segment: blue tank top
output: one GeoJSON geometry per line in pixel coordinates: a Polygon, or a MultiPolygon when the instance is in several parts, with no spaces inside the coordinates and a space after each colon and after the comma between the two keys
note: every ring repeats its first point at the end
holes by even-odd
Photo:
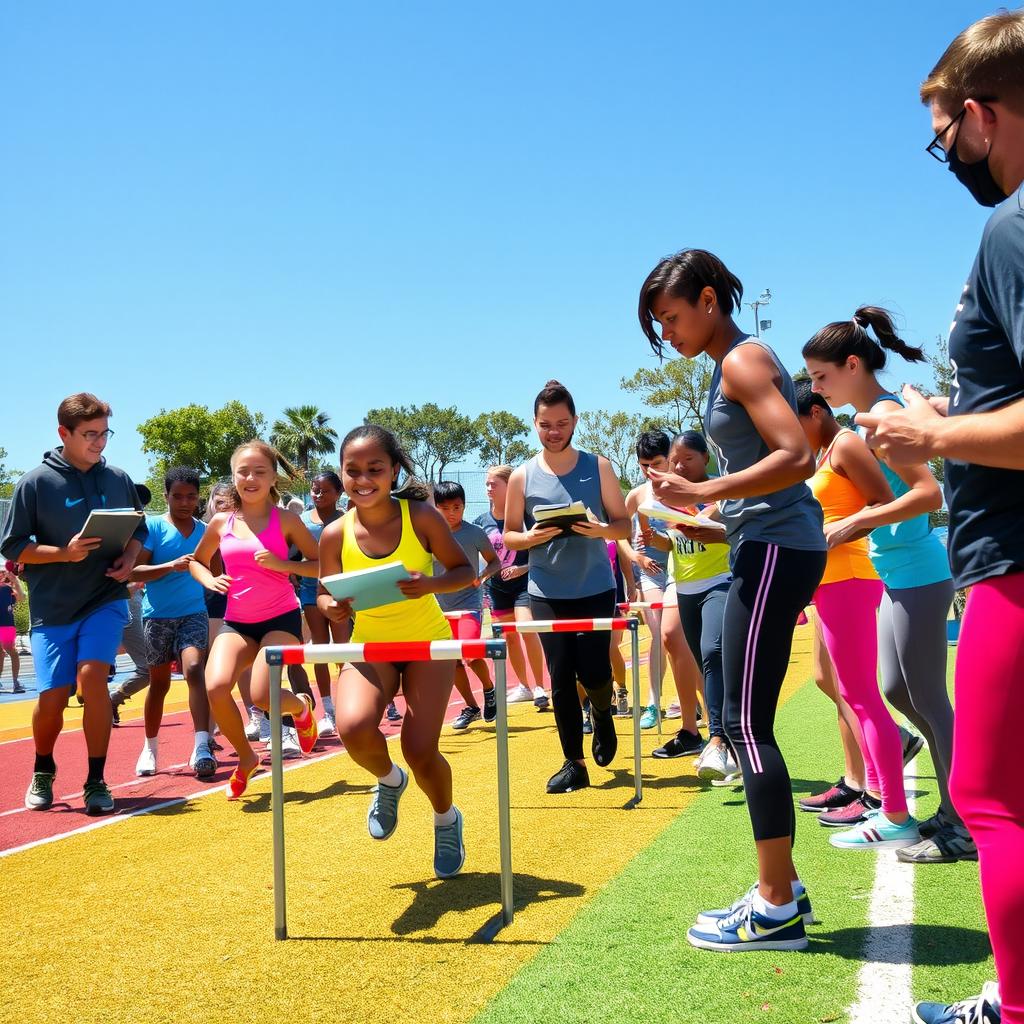
{"type": "MultiPolygon", "coordinates": [[[[823,512],[805,482],[801,482],[768,494],[740,499],[725,499],[718,502],[719,513],[725,525],[733,562],[743,540],[759,541],[797,550],[827,551],[823,530],[823,512]]],[[[721,364],[714,369],[704,420],[705,435],[718,463],[719,473],[723,476],[746,469],[768,456],[770,451],[743,406],[727,398],[721,390],[721,364]]],[[[795,391],[791,377],[771,348],[754,338],[741,336],[730,346],[729,353],[741,344],[756,344],[766,351],[775,364],[780,375],[780,391],[796,415],[795,391]]]]}
{"type": "MultiPolygon", "coordinates": [[[[299,594],[300,605],[304,607],[316,603],[318,584],[317,578],[300,577],[299,594]]],[[[300,518],[307,528],[318,545],[324,528],[324,523],[312,520],[313,509],[302,511],[300,518]]]]}
{"type": "MultiPolygon", "coordinates": [[[[640,576],[642,582],[661,590],[665,589],[668,583],[668,564],[670,553],[648,545],[643,550],[645,556],[658,563],[661,572],[653,576],[641,571],[640,576]]],[[[667,536],[672,526],[665,520],[655,517],[648,517],[648,521],[652,530],[667,536]]],[[[639,531],[639,516],[635,514],[633,518],[634,544],[634,550],[639,550],[643,543],[639,531]]],[[[648,494],[649,499],[653,500],[653,495],[648,494]]]]}
{"type": "MultiPolygon", "coordinates": [[[[924,586],[951,579],[947,550],[940,540],[932,531],[927,514],[925,513],[902,522],[878,527],[869,534],[869,554],[875,569],[886,586],[892,589],[907,589],[924,586]]],[[[879,465],[896,498],[910,491],[910,486],[880,459],[879,465]]],[[[887,392],[876,401],[891,400],[903,406],[902,397],[887,392]]],[[[863,427],[857,430],[863,436],[863,427]]]]}
{"type": "MultiPolygon", "coordinates": [[[[575,536],[560,537],[529,550],[529,576],[528,591],[531,595],[544,598],[565,599],[588,597],[614,589],[614,579],[605,540],[575,536]]],[[[540,467],[539,456],[535,456],[525,464],[525,525],[528,530],[534,525],[532,511],[537,506],[580,501],[604,522],[606,518],[601,492],[598,457],[590,453],[579,451],[576,465],[565,475],[557,476],[540,467]]]]}

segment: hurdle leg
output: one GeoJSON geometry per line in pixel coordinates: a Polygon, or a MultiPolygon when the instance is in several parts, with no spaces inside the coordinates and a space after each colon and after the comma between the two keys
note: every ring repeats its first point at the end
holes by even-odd
{"type": "Polygon", "coordinates": [[[281,695],[282,665],[271,665],[269,669],[270,681],[271,763],[272,787],[273,871],[274,904],[275,910],[275,939],[282,940],[287,938],[285,876],[284,799],[283,776],[281,695]]]}
{"type": "Polygon", "coordinates": [[[510,810],[510,793],[508,739],[507,686],[506,662],[498,659],[494,662],[496,678],[496,709],[497,769],[501,888],[502,926],[511,925],[514,915],[514,905],[510,810]]]}
{"type": "Polygon", "coordinates": [[[634,806],[642,800],[641,730],[640,725],[640,682],[639,659],[639,633],[638,624],[631,631],[631,651],[633,695],[633,725],[635,750],[634,757],[635,793],[634,806]]]}
{"type": "Polygon", "coordinates": [[[661,644],[661,630],[653,628],[652,622],[647,622],[648,628],[651,635],[651,653],[649,657],[649,672],[655,697],[655,707],[658,737],[661,738],[663,730],[661,705],[663,676],[665,669],[665,652],[661,644]]]}

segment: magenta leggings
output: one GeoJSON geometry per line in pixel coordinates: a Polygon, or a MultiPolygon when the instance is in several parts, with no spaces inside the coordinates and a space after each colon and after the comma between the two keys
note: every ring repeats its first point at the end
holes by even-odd
{"type": "Polygon", "coordinates": [[[1024,917],[1024,796],[1018,746],[1024,733],[1024,573],[1019,572],[982,581],[971,588],[962,624],[955,669],[955,712],[951,796],[978,848],[983,899],[1000,987],[1003,1024],[1024,1024],[1024,942],[1021,937],[1021,922],[1024,917]]]}
{"type": "Polygon", "coordinates": [[[836,672],[839,693],[852,709],[860,725],[867,789],[880,792],[883,812],[901,813],[908,811],[903,778],[902,746],[898,728],[881,695],[877,675],[877,614],[884,588],[880,579],[849,579],[820,585],[814,599],[822,629],[822,636],[836,672]]]}

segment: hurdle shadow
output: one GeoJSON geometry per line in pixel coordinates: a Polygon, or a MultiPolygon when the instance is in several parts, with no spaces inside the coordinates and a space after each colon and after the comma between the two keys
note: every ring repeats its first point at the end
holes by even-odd
{"type": "MultiPolygon", "coordinates": [[[[285,805],[295,804],[302,806],[317,800],[334,796],[370,794],[374,787],[366,782],[353,784],[341,779],[337,779],[325,788],[314,792],[299,790],[285,790],[285,805]]],[[[248,799],[242,805],[242,813],[265,813],[271,810],[272,793],[262,792],[248,799]]]]}
{"type": "Polygon", "coordinates": [[[871,959],[876,962],[902,965],[939,967],[982,963],[991,956],[991,947],[988,936],[983,930],[956,926],[927,924],[901,925],[875,927],[845,928],[818,935],[810,933],[810,952],[827,953],[858,962],[864,959],[865,943],[871,939],[871,959]]]}

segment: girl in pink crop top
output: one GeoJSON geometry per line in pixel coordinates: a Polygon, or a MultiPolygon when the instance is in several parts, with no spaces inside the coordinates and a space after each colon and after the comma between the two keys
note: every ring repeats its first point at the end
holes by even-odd
{"type": "MultiPolygon", "coordinates": [[[[190,573],[208,589],[228,595],[224,626],[213,640],[206,671],[206,684],[211,710],[223,734],[238,753],[238,765],[228,781],[228,799],[239,799],[261,763],[246,738],[244,725],[232,692],[239,677],[251,667],[251,698],[254,705],[266,711],[269,706],[269,667],[260,653],[264,646],[301,644],[302,629],[298,601],[288,575],[317,578],[319,549],[305,524],[293,513],[276,508],[277,452],[260,441],[239,446],[232,458],[234,511],[215,514],[195,551],[190,573]],[[218,548],[224,563],[224,574],[214,577],[209,568],[218,548]],[[288,560],[289,545],[296,546],[304,560],[288,560]]],[[[317,737],[312,694],[281,690],[281,713],[292,718],[302,752],[310,753],[317,737]]]]}

